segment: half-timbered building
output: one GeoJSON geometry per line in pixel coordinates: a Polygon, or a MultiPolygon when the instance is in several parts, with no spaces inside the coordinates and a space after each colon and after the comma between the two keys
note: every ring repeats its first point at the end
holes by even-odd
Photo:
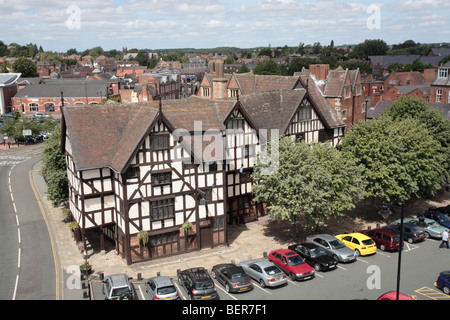
{"type": "Polygon", "coordinates": [[[251,175],[259,152],[264,149],[269,137],[286,135],[309,142],[327,142],[336,146],[343,135],[345,125],[331,106],[320,94],[313,82],[309,85],[306,76],[299,76],[291,89],[254,93],[234,98],[212,99],[193,96],[187,99],[158,101],[128,105],[114,104],[78,107],[65,106],[63,111],[62,144],[66,157],[69,186],[69,205],[73,218],[79,225],[85,246],[87,230],[99,230],[101,247],[106,237],[113,240],[117,251],[128,264],[227,244],[227,225],[256,219],[265,213],[264,204],[254,203],[251,191],[252,185],[251,175]]]}

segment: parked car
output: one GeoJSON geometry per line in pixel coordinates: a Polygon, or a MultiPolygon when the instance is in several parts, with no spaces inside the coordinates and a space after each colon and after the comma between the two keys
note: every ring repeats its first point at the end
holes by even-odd
{"type": "Polygon", "coordinates": [[[50,117],[50,115],[46,113],[38,112],[33,114],[33,118],[46,118],[50,117]]]}
{"type": "Polygon", "coordinates": [[[133,279],[128,277],[127,274],[121,273],[123,274],[115,274],[104,277],[102,284],[102,291],[105,296],[105,300],[134,300],[136,296],[134,288],[128,280],[133,279]]]}
{"type": "Polygon", "coordinates": [[[440,272],[435,285],[445,293],[445,294],[450,295],[450,270],[440,272]]]}
{"type": "MultiPolygon", "coordinates": [[[[407,239],[408,243],[412,243],[421,241],[425,240],[425,236],[424,232],[420,228],[413,224],[407,223],[403,223],[403,239],[407,239]]],[[[389,225],[382,228],[389,230],[390,230],[399,234],[400,234],[400,224],[392,224],[394,225],[389,225]]]]}
{"type": "Polygon", "coordinates": [[[432,219],[441,225],[447,228],[450,228],[450,217],[443,213],[435,211],[426,211],[417,215],[418,218],[423,216],[424,217],[430,219],[432,219]]]}
{"type": "Polygon", "coordinates": [[[393,231],[381,228],[367,230],[363,230],[357,231],[364,234],[370,237],[376,244],[379,249],[383,251],[398,251],[400,244],[400,238],[398,233],[393,231]]]}
{"type": "Polygon", "coordinates": [[[291,278],[291,280],[306,280],[311,279],[315,277],[315,273],[314,269],[303,260],[300,255],[293,251],[289,249],[278,249],[270,251],[268,258],[291,278]]]}
{"type": "MultiPolygon", "coordinates": [[[[377,300],[396,300],[396,295],[397,291],[389,291],[391,292],[387,292],[380,296],[377,300]]],[[[414,300],[413,298],[407,295],[400,292],[399,295],[399,300],[414,300]]]]}
{"type": "MultiPolygon", "coordinates": [[[[424,233],[426,238],[430,238],[442,239],[442,234],[445,230],[446,228],[442,226],[434,220],[422,217],[420,218],[406,218],[402,221],[413,224],[420,228],[421,228],[424,233]]],[[[400,223],[399,219],[394,222],[396,223],[400,223]]]]}
{"type": "Polygon", "coordinates": [[[332,256],[336,261],[345,262],[350,262],[356,260],[356,255],[354,251],[350,249],[341,241],[335,237],[331,235],[327,234],[321,234],[317,235],[309,236],[306,239],[307,242],[315,243],[321,247],[327,252],[332,255],[332,256]]]}
{"type": "Polygon", "coordinates": [[[252,260],[243,261],[239,264],[250,277],[259,282],[262,287],[274,287],[286,284],[287,282],[287,278],[286,274],[282,271],[272,262],[266,260],[254,259],[250,259],[252,260]]]}
{"type": "Polygon", "coordinates": [[[25,137],[21,136],[18,136],[14,138],[15,143],[25,143],[26,141],[25,137]]]}
{"type": "Polygon", "coordinates": [[[429,211],[434,211],[442,213],[449,215],[450,215],[450,205],[446,205],[448,206],[437,207],[433,207],[429,208],[429,211]]]}
{"type": "Polygon", "coordinates": [[[42,135],[44,139],[48,139],[51,134],[52,133],[50,133],[46,131],[42,132],[41,131],[41,135],[42,135]]]}
{"type": "Polygon", "coordinates": [[[45,138],[41,135],[38,135],[34,137],[35,142],[42,142],[44,139],[45,138]]]}
{"type": "Polygon", "coordinates": [[[307,243],[302,243],[288,246],[289,249],[294,251],[300,255],[305,261],[317,271],[325,271],[333,269],[337,267],[338,262],[329,254],[322,248],[316,244],[305,242],[307,243]]]}
{"type": "Polygon", "coordinates": [[[346,246],[355,251],[356,256],[363,256],[377,253],[376,252],[376,245],[374,241],[369,237],[361,233],[357,233],[346,234],[342,234],[336,235],[336,238],[340,239],[346,246]]]}
{"type": "Polygon", "coordinates": [[[152,300],[180,300],[179,292],[177,290],[170,277],[164,276],[158,276],[160,277],[155,277],[148,279],[145,283],[146,292],[147,292],[152,296],[152,300]]]}
{"type": "Polygon", "coordinates": [[[226,263],[213,266],[211,273],[212,277],[225,287],[226,292],[232,292],[236,293],[249,291],[253,289],[253,285],[251,279],[245,272],[243,268],[230,263],[226,263]]]}
{"type": "Polygon", "coordinates": [[[192,268],[182,271],[178,269],[177,271],[178,281],[181,286],[185,287],[189,297],[192,300],[208,300],[219,299],[216,287],[213,281],[209,275],[206,269],[202,267],[198,267],[196,268],[192,268]]]}

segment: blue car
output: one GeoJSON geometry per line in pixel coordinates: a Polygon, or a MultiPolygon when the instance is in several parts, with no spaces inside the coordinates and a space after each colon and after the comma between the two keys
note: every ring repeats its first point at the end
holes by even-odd
{"type": "Polygon", "coordinates": [[[440,273],[435,285],[445,293],[445,294],[450,295],[450,270],[445,270],[447,271],[443,271],[440,273]]]}
{"type": "Polygon", "coordinates": [[[437,222],[441,225],[447,228],[450,228],[450,217],[443,213],[435,211],[425,211],[425,212],[418,214],[417,217],[421,217],[422,216],[426,218],[435,220],[437,222]]]}
{"type": "MultiPolygon", "coordinates": [[[[425,240],[425,235],[421,228],[416,225],[408,223],[403,223],[403,239],[408,241],[408,243],[412,243],[421,241],[425,240]]],[[[389,225],[382,228],[389,230],[390,230],[399,234],[400,234],[400,224],[395,224],[393,225],[389,225]]]]}

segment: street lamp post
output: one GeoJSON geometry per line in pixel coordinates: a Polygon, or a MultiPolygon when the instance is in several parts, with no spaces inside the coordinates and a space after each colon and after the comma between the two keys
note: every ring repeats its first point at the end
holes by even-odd
{"type": "MultiPolygon", "coordinates": [[[[401,207],[400,229],[400,240],[398,260],[397,279],[396,300],[399,300],[400,285],[401,263],[401,258],[403,247],[403,231],[404,209],[404,202],[402,202],[401,207]]],[[[377,213],[379,214],[385,219],[392,214],[392,213],[387,205],[383,205],[382,209],[377,213]]]]}

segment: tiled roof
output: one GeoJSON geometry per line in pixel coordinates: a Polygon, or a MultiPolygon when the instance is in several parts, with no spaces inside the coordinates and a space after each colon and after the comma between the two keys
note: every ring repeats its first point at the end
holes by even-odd
{"type": "Polygon", "coordinates": [[[309,72],[302,72],[299,77],[300,82],[303,88],[307,88],[308,95],[311,99],[313,104],[316,106],[316,110],[323,121],[326,128],[332,128],[341,127],[345,126],[345,123],[328,101],[322,94],[321,90],[317,87],[313,79],[309,76],[309,72]]]}
{"type": "Polygon", "coordinates": [[[324,90],[324,95],[330,97],[341,97],[342,95],[343,90],[347,74],[347,71],[340,68],[341,69],[331,70],[330,71],[327,78],[326,83],[324,90]]]}
{"type": "Polygon", "coordinates": [[[68,81],[67,83],[63,81],[57,82],[52,82],[27,86],[18,92],[15,96],[15,98],[41,98],[41,97],[45,98],[60,97],[62,92],[64,93],[64,97],[78,97],[82,98],[86,97],[98,97],[105,96],[107,92],[107,87],[108,85],[106,81],[94,81],[87,81],[85,86],[84,82],[74,82],[68,81]]]}
{"type": "Polygon", "coordinates": [[[285,76],[263,75],[255,75],[250,73],[240,74],[235,73],[234,75],[239,85],[242,95],[250,94],[260,92],[274,90],[288,90],[292,89],[298,78],[293,76],[285,76]]]}
{"type": "Polygon", "coordinates": [[[306,93],[306,90],[303,89],[299,90],[290,90],[270,91],[255,93],[241,97],[240,102],[258,129],[279,129],[280,135],[285,132],[295,112],[298,108],[306,93]]]}

